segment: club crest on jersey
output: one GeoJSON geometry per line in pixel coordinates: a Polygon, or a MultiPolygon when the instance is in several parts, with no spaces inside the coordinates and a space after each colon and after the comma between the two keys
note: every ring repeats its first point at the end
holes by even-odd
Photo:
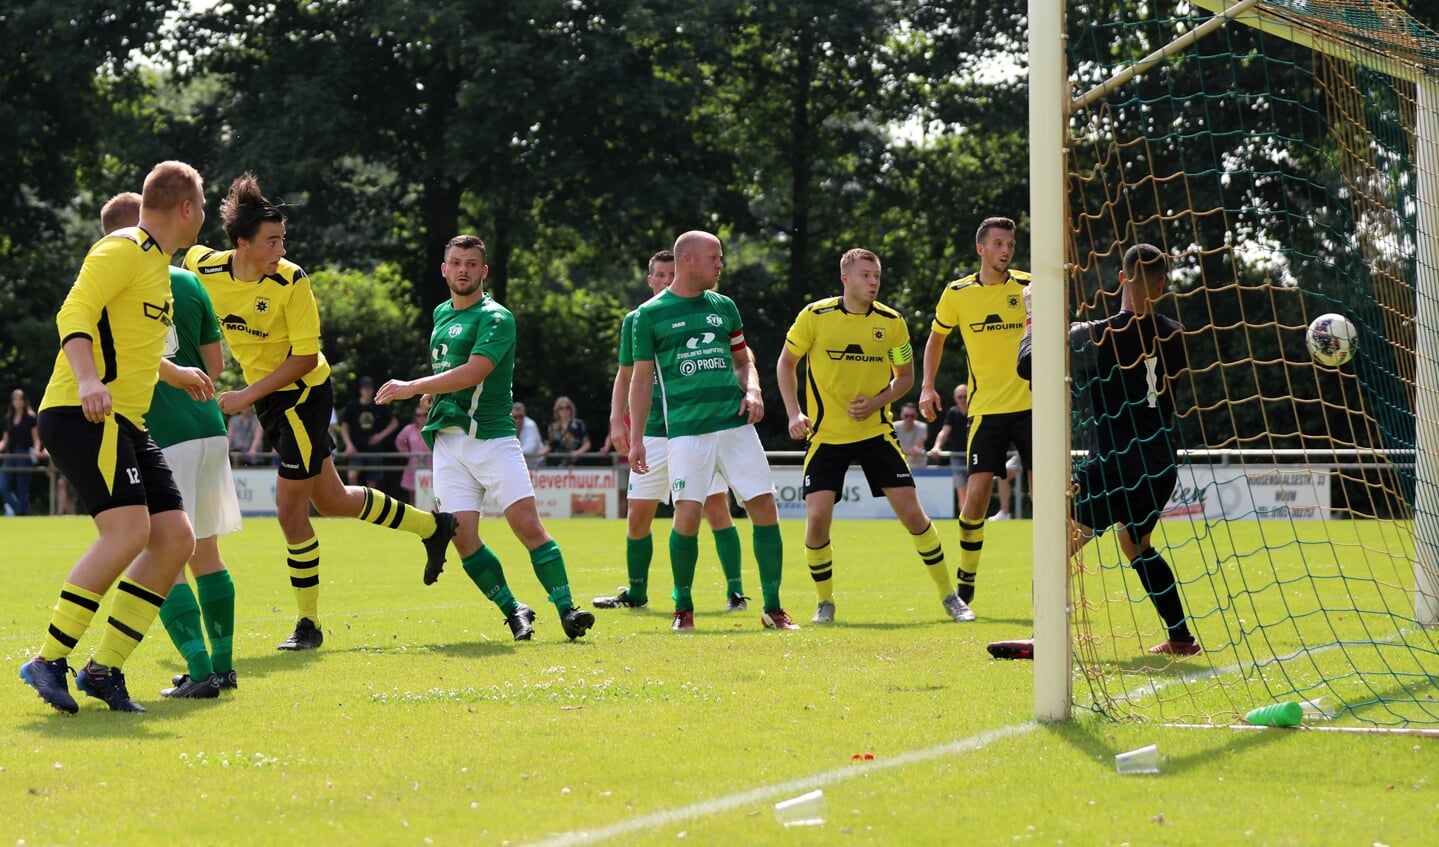
{"type": "Polygon", "coordinates": [[[265,314],[268,312],[270,305],[270,299],[265,297],[257,297],[254,304],[254,311],[258,314],[265,314]]]}
{"type": "Polygon", "coordinates": [[[873,340],[882,342],[885,338],[885,332],[883,328],[877,327],[873,329],[873,340]]]}
{"type": "Polygon", "coordinates": [[[1020,304],[1020,295],[1009,295],[1007,298],[1007,306],[1010,308],[1017,308],[1020,304]]]}
{"type": "Polygon", "coordinates": [[[714,314],[706,315],[706,321],[709,325],[718,327],[722,324],[723,320],[719,315],[714,314]]]}
{"type": "Polygon", "coordinates": [[[456,337],[460,335],[463,330],[459,324],[456,324],[449,327],[448,334],[452,337],[456,337]]]}

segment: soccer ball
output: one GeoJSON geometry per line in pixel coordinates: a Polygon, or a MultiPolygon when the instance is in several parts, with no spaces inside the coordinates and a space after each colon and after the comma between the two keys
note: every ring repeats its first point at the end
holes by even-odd
{"type": "Polygon", "coordinates": [[[1306,341],[1312,357],[1320,364],[1332,367],[1342,366],[1353,358],[1358,346],[1358,331],[1352,322],[1342,315],[1330,313],[1321,315],[1311,322],[1306,333],[1306,341]]]}

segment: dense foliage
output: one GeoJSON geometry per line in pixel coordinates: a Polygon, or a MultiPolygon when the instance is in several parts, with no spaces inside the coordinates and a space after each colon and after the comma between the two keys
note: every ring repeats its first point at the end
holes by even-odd
{"type": "MultiPolygon", "coordinates": [[[[8,189],[0,200],[0,375],[38,396],[55,355],[52,316],[96,227],[99,204],[116,191],[134,189],[155,160],[180,157],[201,167],[213,205],[203,240],[224,245],[214,205],[233,177],[248,169],[290,208],[289,254],[320,280],[326,344],[344,398],[358,374],[407,375],[422,361],[431,308],[445,296],[438,270],[443,243],[457,231],[475,232],[489,244],[490,290],[520,317],[517,393],[537,411],[559,394],[572,395],[596,425],[605,419],[617,322],[643,295],[644,262],[683,230],[702,227],[722,234],[730,264],[721,288],[738,300],[776,411],[771,368],[786,328],[803,303],[838,290],[837,258],[849,246],[871,246],[885,259],[885,299],[908,313],[918,347],[942,283],[972,269],[974,226],[988,214],[1028,218],[1025,4],[1015,0],[986,5],[948,0],[721,0],[700,4],[668,0],[434,0],[240,0],[210,5],[168,0],[15,0],[0,11],[0,183],[8,189]]],[[[943,385],[959,380],[961,356],[946,355],[943,385]]],[[[1110,3],[1082,3],[1087,19],[1108,19],[1110,3]]],[[[773,412],[765,436],[785,445],[773,412]]],[[[1027,267],[1029,250],[1022,237],[1016,266],[1027,267]]]]}

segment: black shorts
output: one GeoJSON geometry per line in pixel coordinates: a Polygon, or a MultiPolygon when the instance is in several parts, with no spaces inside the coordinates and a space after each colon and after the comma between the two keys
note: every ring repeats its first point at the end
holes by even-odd
{"type": "Polygon", "coordinates": [[[874,497],[884,496],[883,490],[889,488],[914,487],[913,475],[895,436],[887,435],[844,444],[815,443],[811,445],[805,460],[802,494],[806,496],[817,491],[834,491],[837,496],[842,494],[845,475],[852,464],[860,464],[874,497]]]}
{"type": "Polygon", "coordinates": [[[1130,454],[1124,458],[1112,457],[1103,461],[1092,458],[1075,463],[1074,479],[1078,489],[1075,500],[1075,517],[1081,523],[1100,534],[1116,524],[1124,525],[1133,541],[1137,543],[1155,530],[1164,509],[1177,486],[1178,472],[1173,457],[1151,457],[1147,463],[1140,455],[1130,454]],[[1145,467],[1154,469],[1146,474],[1145,467]]]}
{"type": "Polygon", "coordinates": [[[973,416],[969,418],[969,436],[965,454],[968,473],[990,473],[1002,476],[1006,475],[1006,464],[1011,442],[1019,453],[1023,466],[1027,471],[1032,465],[1032,411],[1019,412],[973,416]]]}
{"type": "Polygon", "coordinates": [[[325,460],[333,453],[334,445],[330,430],[330,422],[333,411],[333,386],[328,378],[320,385],[276,392],[256,402],[255,407],[268,445],[278,453],[279,467],[278,476],[285,479],[302,480],[313,478],[319,474],[325,460]]]}
{"type": "Polygon", "coordinates": [[[38,432],[56,467],[68,480],[75,495],[92,517],[111,508],[144,504],[152,514],[183,509],[182,497],[163,454],[148,434],[120,415],[112,415],[102,425],[88,421],[80,407],[53,407],[40,411],[37,422],[38,432]]]}

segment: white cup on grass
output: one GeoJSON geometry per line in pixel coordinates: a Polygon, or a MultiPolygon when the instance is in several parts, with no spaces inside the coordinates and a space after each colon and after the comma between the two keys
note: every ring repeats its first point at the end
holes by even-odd
{"type": "Polygon", "coordinates": [[[1115,755],[1117,771],[1121,774],[1155,774],[1160,772],[1159,764],[1160,760],[1159,752],[1156,745],[1152,744],[1135,750],[1115,755]]]}
{"type": "Polygon", "coordinates": [[[786,827],[820,825],[825,823],[827,812],[827,804],[823,791],[817,789],[797,797],[782,801],[774,805],[776,820],[786,827]]]}

